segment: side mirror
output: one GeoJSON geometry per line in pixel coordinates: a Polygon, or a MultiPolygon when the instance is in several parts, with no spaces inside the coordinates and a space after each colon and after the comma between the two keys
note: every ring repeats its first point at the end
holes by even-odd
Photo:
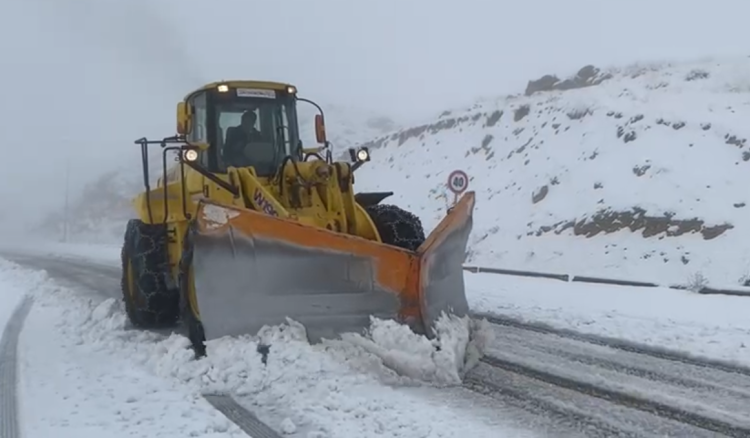
{"type": "Polygon", "coordinates": [[[316,141],[320,144],[326,144],[327,140],[325,129],[325,125],[323,115],[317,114],[315,117],[315,125],[316,141]]]}
{"type": "Polygon", "coordinates": [[[180,135],[186,135],[190,133],[192,128],[191,123],[191,106],[184,102],[179,102],[177,106],[177,133],[180,135]]]}

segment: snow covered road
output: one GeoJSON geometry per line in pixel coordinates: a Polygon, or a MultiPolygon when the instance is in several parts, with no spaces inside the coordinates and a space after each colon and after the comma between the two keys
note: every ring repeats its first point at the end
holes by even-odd
{"type": "Polygon", "coordinates": [[[209,357],[195,362],[186,338],[177,334],[147,332],[129,329],[117,298],[119,271],[107,266],[91,266],[89,278],[80,263],[57,259],[35,260],[46,265],[56,282],[49,281],[45,272],[17,269],[18,275],[7,275],[13,265],[0,259],[0,291],[8,283],[27,289],[36,302],[24,326],[19,345],[19,416],[24,438],[44,438],[48,436],[134,436],[185,437],[240,436],[265,437],[242,432],[238,426],[211,406],[204,394],[230,394],[244,410],[255,411],[260,419],[289,438],[408,437],[453,437],[469,431],[476,437],[495,438],[499,432],[512,437],[536,437],[525,425],[497,416],[496,405],[481,406],[487,400],[474,392],[458,387],[447,392],[395,374],[371,354],[354,345],[341,342],[312,346],[300,339],[293,326],[284,326],[266,333],[274,348],[265,367],[256,350],[257,339],[246,338],[214,341],[209,346],[209,357]],[[93,278],[101,280],[110,279],[94,288],[93,278]],[[67,288],[80,281],[75,291],[67,288]]]}
{"type": "MultiPolygon", "coordinates": [[[[0,261],[2,270],[1,289],[4,297],[16,291],[21,303],[5,326],[0,352],[0,404],[0,425],[3,438],[36,437],[98,437],[103,435],[115,437],[152,436],[168,438],[189,436],[204,437],[238,437],[245,436],[237,427],[210,407],[208,403],[142,370],[126,366],[116,358],[85,344],[76,331],[90,321],[80,320],[80,326],[66,324],[60,317],[61,310],[54,300],[44,299],[44,295],[51,298],[58,292],[42,273],[34,273],[0,261]]],[[[106,307],[100,307],[89,316],[94,320],[106,319],[106,307]]],[[[63,313],[70,313],[71,309],[62,309],[63,313]]]]}
{"type": "MultiPolygon", "coordinates": [[[[105,264],[90,264],[86,260],[15,255],[16,262],[47,271],[58,283],[75,288],[81,299],[91,303],[93,321],[82,325],[90,331],[69,330],[75,340],[56,339],[57,347],[46,347],[60,364],[74,364],[51,369],[45,365],[40,333],[54,332],[54,308],[34,308],[22,336],[22,394],[29,393],[33,399],[44,396],[46,390],[38,381],[73,381],[67,388],[54,388],[58,398],[47,396],[50,411],[61,412],[54,418],[25,417],[24,424],[34,425],[30,436],[47,436],[52,424],[75,421],[77,412],[89,412],[90,401],[121,397],[116,385],[106,385],[111,379],[132,382],[128,397],[144,403],[132,402],[127,415],[106,410],[96,416],[98,423],[85,425],[94,434],[125,426],[134,435],[157,430],[170,437],[176,407],[183,403],[184,412],[199,412],[191,418],[194,436],[211,436],[219,430],[246,436],[199,396],[208,390],[231,393],[242,406],[257,410],[260,418],[291,437],[409,436],[440,437],[462,436],[470,430],[473,436],[554,436],[559,437],[596,436],[749,436],[750,420],[743,408],[750,399],[750,389],[745,382],[750,371],[725,369],[684,357],[670,358],[650,350],[636,351],[602,346],[599,339],[544,328],[512,320],[499,320],[488,358],[467,376],[467,387],[434,388],[399,378],[361,350],[334,344],[321,348],[298,344],[292,333],[276,333],[292,346],[269,358],[278,372],[260,367],[250,342],[235,341],[216,345],[214,357],[201,362],[190,361],[183,338],[169,333],[145,333],[117,329],[119,321],[112,299],[119,296],[119,268],[105,264]],[[76,398],[93,375],[102,390],[97,394],[76,398]],[[136,366],[111,378],[105,373],[121,364],[125,354],[136,366]],[[86,352],[85,364],[70,351],[86,352]],[[147,405],[167,402],[168,409],[147,405]],[[27,375],[46,377],[30,380],[27,375]]],[[[79,423],[67,430],[84,436],[79,423]]]]}
{"type": "Polygon", "coordinates": [[[621,348],[599,345],[579,335],[574,338],[563,333],[545,332],[521,325],[495,324],[495,340],[479,368],[470,374],[470,384],[475,385],[479,391],[518,402],[535,404],[537,408],[543,406],[547,412],[555,412],[563,421],[576,424],[583,423],[600,435],[619,434],[706,437],[720,433],[724,436],[743,437],[750,436],[750,412],[746,407],[750,401],[750,369],[727,366],[723,368],[685,357],[668,357],[661,352],[650,349],[640,349],[630,344],[621,348]]]}

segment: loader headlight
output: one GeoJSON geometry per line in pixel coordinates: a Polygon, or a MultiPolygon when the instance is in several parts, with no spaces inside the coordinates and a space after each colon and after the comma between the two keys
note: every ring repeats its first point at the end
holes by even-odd
{"type": "Polygon", "coordinates": [[[221,93],[224,93],[229,91],[229,86],[225,84],[222,84],[217,86],[217,91],[221,93]]]}
{"type": "Polygon", "coordinates": [[[287,93],[290,94],[294,94],[298,91],[297,90],[295,86],[288,86],[287,89],[287,93]]]}
{"type": "Polygon", "coordinates": [[[349,149],[350,158],[352,162],[366,162],[370,160],[369,149],[364,147],[357,149],[353,148],[349,149]]]}
{"type": "Polygon", "coordinates": [[[185,161],[192,162],[197,160],[198,158],[198,153],[196,150],[190,149],[183,152],[183,157],[185,161]]]}

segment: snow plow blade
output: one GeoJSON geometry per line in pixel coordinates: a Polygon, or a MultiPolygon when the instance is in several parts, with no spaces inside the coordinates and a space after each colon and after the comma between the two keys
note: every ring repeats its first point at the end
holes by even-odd
{"type": "Polygon", "coordinates": [[[362,332],[370,326],[370,316],[396,320],[409,325],[414,331],[434,337],[433,324],[443,311],[461,316],[469,312],[464,289],[462,265],[472,224],[474,192],[465,195],[416,252],[271,216],[244,208],[217,204],[204,200],[199,204],[190,239],[193,253],[194,300],[190,300],[193,312],[201,321],[206,341],[226,336],[255,335],[263,326],[283,324],[288,317],[306,326],[309,341],[314,342],[346,332],[362,332]]]}

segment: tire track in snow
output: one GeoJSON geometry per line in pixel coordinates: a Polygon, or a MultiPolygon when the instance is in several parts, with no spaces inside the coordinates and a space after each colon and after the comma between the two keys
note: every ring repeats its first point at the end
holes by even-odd
{"type": "Polygon", "coordinates": [[[671,360],[602,345],[598,342],[587,342],[579,336],[564,337],[546,330],[529,329],[520,324],[494,325],[496,342],[490,346],[480,365],[467,376],[466,383],[468,388],[491,397],[509,400],[536,414],[550,417],[562,423],[576,424],[585,436],[713,436],[750,437],[750,412],[745,408],[750,402],[750,383],[744,374],[726,371],[702,362],[697,364],[671,360]]]}
{"type": "Polygon", "coordinates": [[[664,418],[634,408],[595,397],[580,391],[559,386],[524,374],[493,366],[482,361],[470,374],[465,381],[465,387],[478,393],[497,400],[506,405],[514,406],[559,425],[550,436],[563,436],[558,430],[573,430],[575,434],[566,436],[596,438],[627,437],[650,438],[662,438],[666,436],[700,438],[715,438],[723,435],[674,420],[664,418]]]}
{"type": "Polygon", "coordinates": [[[641,344],[626,340],[578,332],[568,329],[556,328],[544,323],[522,321],[516,318],[484,313],[475,313],[471,316],[485,319],[492,324],[512,327],[532,332],[552,335],[596,345],[603,346],[628,352],[660,359],[713,369],[717,369],[726,372],[740,374],[750,377],[750,368],[722,360],[693,356],[687,353],[641,344]]]}
{"type": "Polygon", "coordinates": [[[85,290],[95,296],[103,298],[121,298],[120,281],[120,267],[94,263],[84,259],[74,258],[68,258],[46,255],[34,255],[15,253],[1,253],[2,257],[13,262],[31,269],[42,270],[46,271],[48,275],[63,285],[85,290]]]}
{"type": "Polygon", "coordinates": [[[30,311],[33,304],[33,299],[27,296],[17,305],[6,326],[0,339],[0,438],[20,438],[21,434],[19,425],[17,389],[17,369],[18,365],[17,354],[19,336],[26,318],[30,311]]]}
{"type": "Polygon", "coordinates": [[[622,425],[607,419],[602,418],[581,407],[586,405],[582,403],[576,403],[574,398],[560,395],[550,391],[543,392],[531,382],[526,382],[510,374],[505,374],[492,367],[481,364],[469,373],[464,380],[464,387],[481,395],[498,400],[505,405],[515,407],[549,420],[554,424],[558,425],[555,431],[560,436],[571,436],[569,432],[563,435],[562,430],[573,431],[578,436],[609,438],[609,437],[638,436],[634,431],[629,430],[622,425]],[[556,401],[563,398],[573,403],[560,403],[556,401]]]}
{"type": "Polygon", "coordinates": [[[481,360],[490,366],[569,390],[581,393],[591,397],[608,401],[615,404],[645,412],[660,417],[693,426],[730,437],[743,438],[750,436],[750,426],[742,426],[688,410],[683,408],[618,390],[563,376],[514,361],[488,356],[481,360]]]}

